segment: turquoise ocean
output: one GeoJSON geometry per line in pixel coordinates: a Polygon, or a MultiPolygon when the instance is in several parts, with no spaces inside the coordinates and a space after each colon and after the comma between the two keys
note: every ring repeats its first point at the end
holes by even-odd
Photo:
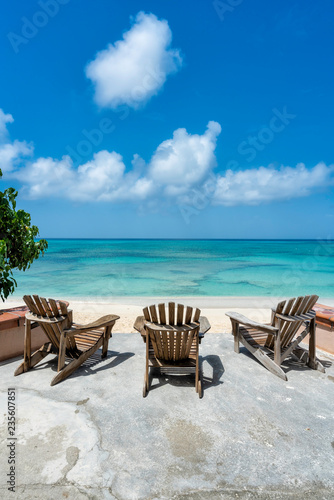
{"type": "Polygon", "coordinates": [[[334,240],[301,241],[245,240],[125,240],[49,239],[49,247],[45,255],[34,262],[28,271],[14,273],[18,283],[14,298],[18,298],[25,294],[37,293],[43,296],[79,299],[127,296],[164,296],[168,297],[185,296],[288,296],[308,294],[317,294],[321,297],[334,297],[334,240]]]}

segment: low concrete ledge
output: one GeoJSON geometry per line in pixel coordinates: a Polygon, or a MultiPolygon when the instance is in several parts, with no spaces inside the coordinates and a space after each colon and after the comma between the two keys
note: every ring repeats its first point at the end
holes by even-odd
{"type": "Polygon", "coordinates": [[[319,303],[316,303],[313,309],[316,311],[316,323],[322,327],[328,328],[332,331],[334,327],[334,307],[323,305],[319,303]]]}
{"type": "MultiPolygon", "coordinates": [[[[24,345],[25,315],[28,310],[26,306],[13,307],[15,308],[4,309],[0,311],[0,361],[2,361],[22,355],[23,357],[24,345]]],[[[33,330],[32,339],[32,351],[37,349],[48,340],[42,329],[38,327],[33,330]]]]}

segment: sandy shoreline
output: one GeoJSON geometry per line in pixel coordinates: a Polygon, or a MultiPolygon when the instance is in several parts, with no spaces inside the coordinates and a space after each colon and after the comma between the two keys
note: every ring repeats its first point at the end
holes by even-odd
{"type": "MultiPolygon", "coordinates": [[[[230,320],[224,313],[232,310],[241,313],[258,322],[267,322],[270,320],[271,310],[278,302],[286,297],[207,297],[177,297],[173,298],[174,301],[200,308],[203,316],[207,317],[211,325],[211,333],[231,332],[230,320]]],[[[133,324],[137,316],[142,314],[142,308],[149,305],[164,302],[168,302],[171,298],[161,297],[126,297],[98,298],[72,299],[63,297],[70,303],[70,308],[73,309],[74,321],[78,323],[86,323],[106,314],[116,314],[120,316],[114,328],[114,332],[121,333],[129,333],[134,332],[133,324]]],[[[10,298],[1,307],[1,309],[18,306],[23,304],[22,299],[10,298]]],[[[334,306],[334,298],[319,298],[319,302],[330,306],[334,306]]]]}

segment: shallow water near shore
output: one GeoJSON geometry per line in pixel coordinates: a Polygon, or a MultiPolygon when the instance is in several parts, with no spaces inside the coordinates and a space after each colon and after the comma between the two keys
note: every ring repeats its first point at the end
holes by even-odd
{"type": "Polygon", "coordinates": [[[87,240],[49,239],[49,248],[44,256],[34,262],[29,271],[15,273],[18,284],[14,297],[20,297],[27,293],[36,293],[49,296],[65,296],[74,298],[136,296],[241,296],[246,297],[265,296],[272,297],[302,295],[310,293],[325,297],[334,297],[334,240],[297,241],[261,240],[87,240]]]}

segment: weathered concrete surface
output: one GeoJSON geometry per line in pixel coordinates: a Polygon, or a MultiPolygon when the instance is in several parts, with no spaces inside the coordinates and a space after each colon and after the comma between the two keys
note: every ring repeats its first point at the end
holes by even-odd
{"type": "Polygon", "coordinates": [[[142,396],[145,348],[139,334],[115,334],[111,340],[108,359],[101,361],[99,356],[57,386],[49,387],[57,364],[48,361],[27,373],[13,378],[14,370],[20,360],[0,364],[1,388],[0,497],[26,499],[195,499],[334,499],[334,357],[320,356],[328,366],[326,375],[292,363],[287,366],[289,382],[285,382],[271,374],[242,349],[240,355],[234,354],[232,336],[225,334],[207,334],[201,346],[204,377],[204,396],[201,401],[194,390],[192,378],[154,378],[151,391],[145,400],[142,396]],[[17,484],[15,495],[7,489],[7,387],[16,387],[17,421],[16,466],[17,484]]]}

